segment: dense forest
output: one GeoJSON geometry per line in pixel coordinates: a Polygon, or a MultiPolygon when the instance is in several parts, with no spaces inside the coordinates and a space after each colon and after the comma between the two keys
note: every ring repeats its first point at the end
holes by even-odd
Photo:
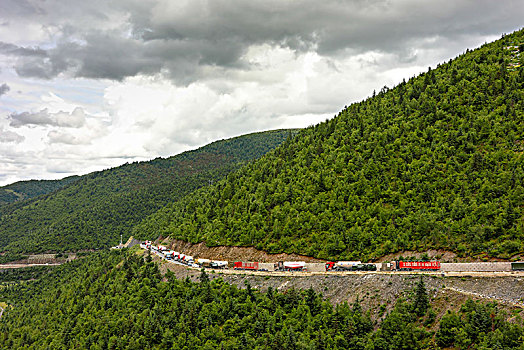
{"type": "Polygon", "coordinates": [[[20,181],[6,186],[0,187],[0,207],[7,204],[47,194],[55,191],[77,180],[78,176],[70,176],[72,177],[67,177],[60,180],[38,180],[20,181]]]}
{"type": "Polygon", "coordinates": [[[321,258],[340,259],[374,259],[389,253],[408,250],[448,249],[463,255],[481,254],[491,257],[509,258],[524,253],[524,70],[521,65],[524,59],[524,31],[521,30],[455,58],[391,88],[385,87],[366,100],[350,105],[332,119],[306,129],[263,158],[229,174],[226,179],[167,206],[135,228],[134,233],[143,237],[170,236],[196,243],[204,241],[209,245],[230,245],[253,246],[271,252],[294,252],[321,258]]]}
{"type": "Polygon", "coordinates": [[[25,252],[67,251],[85,249],[97,249],[116,244],[122,234],[126,240],[133,226],[168,203],[172,202],[197,189],[224,178],[228,172],[238,168],[242,162],[258,158],[281,143],[297,131],[291,130],[279,130],[247,135],[226,140],[218,141],[193,151],[186,152],[166,159],[159,158],[146,162],[138,162],[86,175],[52,193],[0,207],[0,250],[16,253],[25,252]]]}
{"type": "Polygon", "coordinates": [[[17,283],[23,281],[40,279],[45,275],[51,273],[55,266],[51,265],[43,265],[39,266],[32,266],[20,268],[4,269],[0,269],[0,284],[8,282],[17,283]]]}
{"type": "Polygon", "coordinates": [[[220,278],[213,279],[203,271],[198,283],[188,280],[177,280],[170,272],[162,276],[156,263],[132,252],[106,251],[58,267],[34,281],[4,284],[0,291],[0,300],[6,309],[0,321],[0,346],[4,349],[26,348],[31,349],[312,349],[328,350],[333,349],[431,349],[454,346],[461,349],[522,349],[524,330],[521,320],[505,321],[509,317],[496,305],[468,301],[458,311],[446,313],[440,321],[436,319],[422,279],[408,298],[399,299],[395,307],[378,322],[371,320],[367,312],[363,311],[358,301],[350,305],[344,303],[333,306],[311,289],[303,291],[292,289],[282,292],[269,289],[265,294],[248,286],[244,290],[228,284],[220,278]]]}

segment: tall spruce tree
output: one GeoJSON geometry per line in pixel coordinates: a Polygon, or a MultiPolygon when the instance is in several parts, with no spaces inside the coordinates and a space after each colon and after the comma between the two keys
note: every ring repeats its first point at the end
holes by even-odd
{"type": "Polygon", "coordinates": [[[421,276],[415,290],[415,298],[413,304],[413,310],[417,316],[423,316],[426,312],[429,306],[429,300],[425,286],[422,276],[421,276]]]}

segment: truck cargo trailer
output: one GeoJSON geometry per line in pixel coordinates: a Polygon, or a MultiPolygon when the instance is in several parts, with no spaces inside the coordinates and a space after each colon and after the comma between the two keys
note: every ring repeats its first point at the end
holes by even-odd
{"type": "Polygon", "coordinates": [[[228,267],[228,261],[220,261],[212,260],[211,263],[211,268],[222,269],[227,269],[228,267]]]}
{"type": "Polygon", "coordinates": [[[201,266],[202,267],[211,267],[211,262],[213,262],[209,259],[199,258],[195,260],[195,263],[201,266]]]}
{"type": "Polygon", "coordinates": [[[232,267],[236,270],[250,270],[257,271],[259,268],[259,263],[257,262],[234,262],[234,267],[232,267]]]}
{"type": "Polygon", "coordinates": [[[411,271],[415,270],[428,271],[436,271],[440,269],[440,261],[396,261],[394,265],[394,269],[401,271],[411,271]]]}
{"type": "Polygon", "coordinates": [[[286,262],[281,261],[274,264],[275,271],[304,271],[306,270],[305,265],[307,264],[303,261],[293,262],[286,261],[286,262]]]}
{"type": "Polygon", "coordinates": [[[326,271],[376,271],[377,269],[376,264],[364,264],[359,261],[341,261],[339,262],[327,262],[325,266],[326,271]]]}

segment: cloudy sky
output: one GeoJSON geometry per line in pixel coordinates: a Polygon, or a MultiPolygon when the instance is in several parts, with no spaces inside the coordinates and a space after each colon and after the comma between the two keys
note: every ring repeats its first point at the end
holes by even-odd
{"type": "Polygon", "coordinates": [[[217,140],[251,132],[280,128],[304,127],[331,117],[346,105],[364,98],[385,85],[391,86],[441,62],[522,27],[523,1],[356,0],[352,1],[284,0],[245,1],[161,0],[0,0],[0,185],[27,179],[52,179],[99,170],[129,162],[176,154],[217,140]]]}

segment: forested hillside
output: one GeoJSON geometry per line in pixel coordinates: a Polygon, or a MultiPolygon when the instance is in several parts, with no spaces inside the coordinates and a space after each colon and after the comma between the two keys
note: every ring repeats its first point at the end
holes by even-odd
{"type": "Polygon", "coordinates": [[[63,187],[78,179],[76,175],[59,180],[38,180],[20,181],[6,186],[0,187],[0,207],[4,205],[50,193],[63,187]]]}
{"type": "Polygon", "coordinates": [[[65,251],[84,249],[97,249],[116,244],[122,234],[126,240],[133,226],[148,215],[198,188],[219,180],[241,163],[261,156],[281,143],[296,131],[281,130],[252,134],[216,142],[196,150],[165,159],[159,158],[151,161],[128,164],[115,168],[82,176],[78,180],[51,194],[3,206],[1,210],[0,227],[0,249],[11,253],[22,252],[65,251]]]}
{"type": "Polygon", "coordinates": [[[524,71],[522,67],[524,34],[521,30],[442,64],[391,89],[386,87],[366,100],[350,105],[331,120],[306,129],[260,160],[244,167],[214,186],[205,188],[161,210],[135,229],[135,234],[150,238],[160,234],[194,242],[204,241],[209,245],[235,245],[252,246],[272,252],[294,252],[321,258],[342,259],[371,259],[402,250],[448,249],[463,255],[480,253],[495,257],[509,258],[524,251],[524,157],[524,71]]]}
{"type": "Polygon", "coordinates": [[[468,301],[456,312],[448,312],[439,321],[421,279],[409,300],[399,299],[394,308],[375,325],[358,303],[331,305],[311,289],[303,291],[292,289],[282,292],[272,290],[262,293],[250,287],[240,289],[202,273],[199,283],[176,279],[170,271],[163,277],[159,272],[158,265],[149,259],[129,252],[105,251],[55,268],[35,281],[4,285],[0,290],[0,302],[6,308],[0,321],[0,348],[5,349],[174,349],[318,349],[326,350],[349,349],[433,349],[455,347],[465,349],[521,349],[524,330],[520,320],[510,322],[497,305],[468,301]]]}

